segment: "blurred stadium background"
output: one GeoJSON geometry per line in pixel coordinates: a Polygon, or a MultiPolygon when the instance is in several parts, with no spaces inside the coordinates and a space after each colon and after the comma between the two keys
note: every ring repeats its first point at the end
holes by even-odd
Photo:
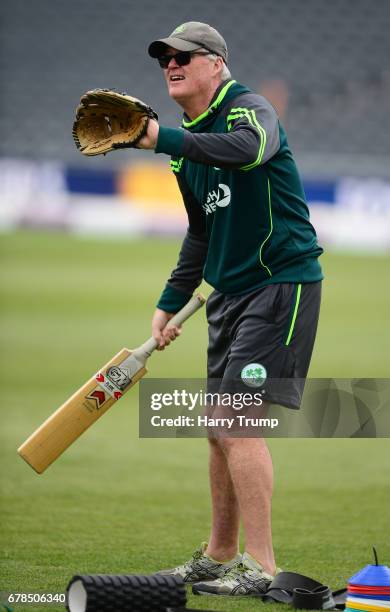
{"type": "MultiPolygon", "coordinates": [[[[244,0],[237,2],[199,0],[194,4],[176,0],[132,2],[121,0],[2,0],[0,4],[0,136],[0,301],[2,422],[0,448],[1,520],[0,590],[63,590],[73,573],[148,573],[186,558],[207,534],[209,519],[206,444],[201,440],[138,440],[136,391],[103,418],[43,476],[37,477],[15,454],[19,443],[102,363],[124,345],[136,346],[149,334],[150,318],[157,298],[175,261],[186,222],[177,188],[166,157],[138,151],[116,151],[103,158],[83,158],[75,149],[71,134],[75,106],[84,90],[96,87],[116,87],[142,98],[157,110],[162,124],[179,125],[180,113],[167,95],[159,66],[146,55],[147,44],[188,20],[202,20],[216,26],[227,40],[233,77],[268,97],[280,113],[304,181],[312,218],[326,253],[322,258],[326,279],[320,327],[311,369],[311,376],[356,377],[389,376],[390,152],[390,2],[386,0],[244,0]]],[[[309,575],[338,588],[367,561],[371,544],[378,543],[381,561],[390,563],[388,520],[390,454],[387,440],[271,440],[277,477],[274,506],[275,548],[282,567],[309,575]]],[[[164,354],[154,356],[150,366],[152,376],[203,377],[207,336],[204,314],[199,314],[187,326],[182,338],[164,354]]],[[[258,603],[195,601],[192,606],[229,610],[256,610],[258,603]]]]}
{"type": "Polygon", "coordinates": [[[161,124],[179,125],[180,111],[167,95],[160,68],[146,53],[149,42],[171,32],[175,25],[194,18],[217,26],[228,42],[233,77],[270,98],[287,127],[289,141],[303,175],[314,222],[323,244],[352,249],[388,250],[390,246],[390,155],[388,117],[390,105],[390,8],[388,0],[309,0],[232,2],[199,0],[195,7],[175,0],[137,2],[92,0],[61,2],[57,0],[3,0],[1,4],[1,54],[0,73],[2,88],[0,121],[1,141],[0,227],[30,226],[58,227],[78,232],[140,234],[147,232],[174,234],[183,231],[185,220],[178,192],[166,157],[143,152],[115,152],[104,158],[83,159],[74,146],[71,134],[74,110],[82,93],[89,88],[110,86],[127,91],[147,101],[159,112],[161,124]]]}

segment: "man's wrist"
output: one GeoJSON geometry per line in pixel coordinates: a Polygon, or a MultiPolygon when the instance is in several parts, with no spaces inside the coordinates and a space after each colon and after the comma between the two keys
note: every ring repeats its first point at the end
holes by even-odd
{"type": "Polygon", "coordinates": [[[159,125],[157,121],[152,118],[148,123],[146,133],[139,141],[136,145],[136,148],[141,149],[151,150],[155,149],[157,143],[159,131],[159,125]]]}
{"type": "Polygon", "coordinates": [[[175,313],[179,311],[191,298],[191,294],[187,294],[177,289],[168,283],[167,283],[161,296],[156,306],[156,308],[164,311],[170,313],[175,313]]]}

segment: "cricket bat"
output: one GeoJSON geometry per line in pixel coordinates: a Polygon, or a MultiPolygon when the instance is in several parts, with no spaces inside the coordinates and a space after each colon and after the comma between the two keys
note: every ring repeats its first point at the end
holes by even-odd
{"type": "MultiPolygon", "coordinates": [[[[145,365],[152,352],[157,348],[157,341],[152,337],[143,344],[134,350],[124,348],[117,354],[50,416],[18,449],[19,454],[37,473],[41,474],[89,427],[98,419],[132,387],[147,373],[145,365]]],[[[204,304],[206,300],[201,294],[197,294],[177,313],[170,320],[167,326],[181,325],[204,304]]]]}

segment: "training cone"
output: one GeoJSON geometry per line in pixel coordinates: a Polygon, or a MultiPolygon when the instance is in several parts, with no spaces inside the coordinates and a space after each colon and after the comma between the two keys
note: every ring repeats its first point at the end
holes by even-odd
{"type": "Polygon", "coordinates": [[[379,565],[376,551],[374,547],[375,565],[368,565],[349,579],[346,603],[346,612],[390,612],[390,568],[385,565],[379,565]]]}
{"type": "Polygon", "coordinates": [[[384,565],[367,565],[366,567],[356,574],[349,579],[349,584],[359,586],[365,586],[388,587],[390,588],[390,568],[384,565]]]}

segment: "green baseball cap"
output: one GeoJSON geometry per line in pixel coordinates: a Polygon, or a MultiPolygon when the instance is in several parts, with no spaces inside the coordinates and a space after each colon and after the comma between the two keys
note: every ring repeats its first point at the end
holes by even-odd
{"type": "Polygon", "coordinates": [[[149,45],[148,52],[151,57],[157,58],[164,54],[168,46],[181,51],[192,51],[201,47],[209,50],[222,57],[227,64],[228,52],[226,42],[219,32],[208,24],[191,21],[183,24],[179,26],[171,33],[169,37],[156,40],[149,45]]]}

